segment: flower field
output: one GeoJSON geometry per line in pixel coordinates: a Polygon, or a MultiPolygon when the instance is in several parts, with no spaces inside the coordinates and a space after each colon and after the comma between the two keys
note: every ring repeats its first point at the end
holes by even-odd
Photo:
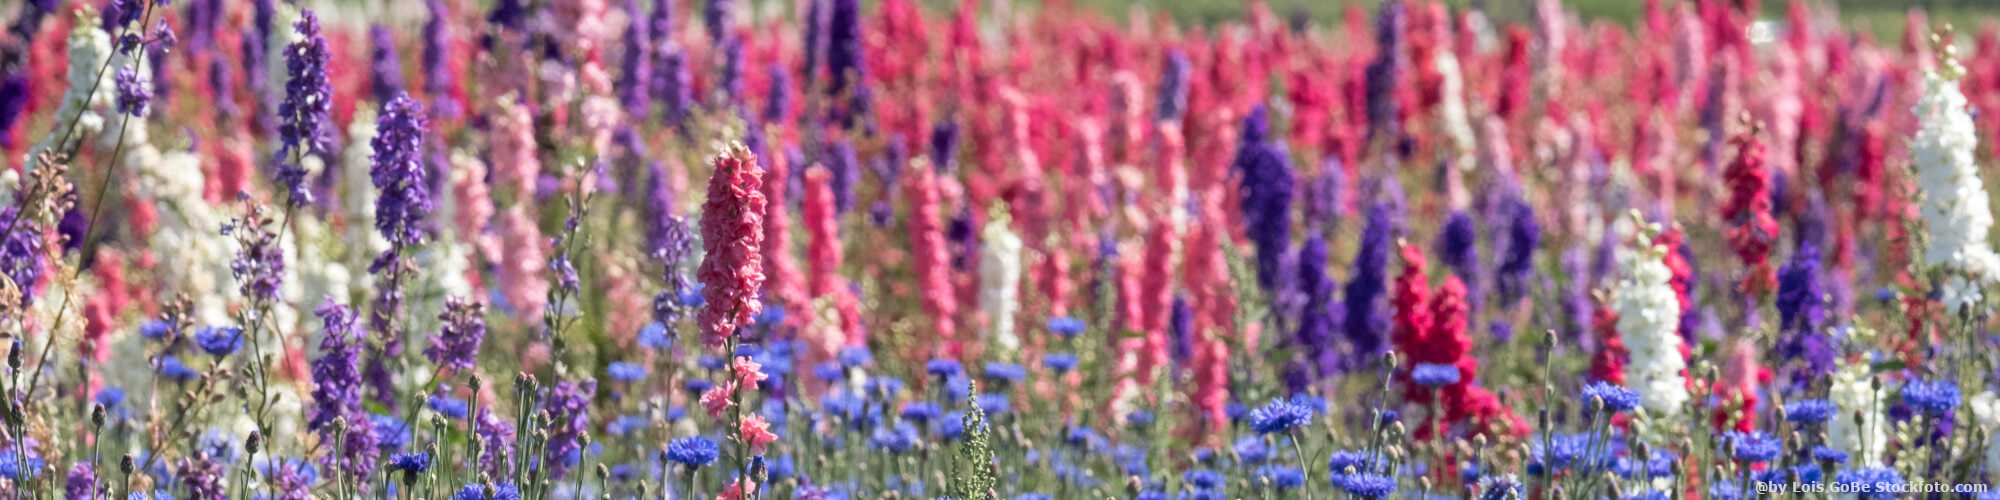
{"type": "Polygon", "coordinates": [[[1476,8],[1413,0],[1350,7],[1334,23],[1251,4],[1242,18],[1203,26],[1137,9],[1118,20],[1064,2],[476,0],[371,3],[256,0],[16,0],[0,14],[0,497],[7,499],[1215,499],[1746,500],[1753,497],[2000,500],[1999,265],[1987,178],[2000,152],[2000,21],[1908,13],[1901,39],[1843,25],[1829,7],[1798,0],[1770,19],[1755,0],[1634,1],[1644,13],[1627,24],[1582,18],[1555,0],[1529,2],[1530,23],[1498,23],[1476,8]]]}

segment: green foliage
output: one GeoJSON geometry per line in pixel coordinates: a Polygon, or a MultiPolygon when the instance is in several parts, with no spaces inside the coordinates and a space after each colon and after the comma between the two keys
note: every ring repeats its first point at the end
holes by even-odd
{"type": "Polygon", "coordinates": [[[953,462],[947,478],[947,497],[966,500],[997,499],[998,464],[990,443],[991,430],[986,421],[984,413],[977,403],[978,389],[976,383],[971,383],[966,400],[967,410],[962,420],[965,430],[964,439],[958,446],[958,455],[953,462]]]}

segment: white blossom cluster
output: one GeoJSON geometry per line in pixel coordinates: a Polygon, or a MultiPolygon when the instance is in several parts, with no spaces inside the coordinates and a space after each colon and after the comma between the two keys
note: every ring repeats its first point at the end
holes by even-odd
{"type": "Polygon", "coordinates": [[[1953,311],[1980,300],[1982,286],[1995,280],[2000,260],[1987,242],[1988,231],[1993,223],[1988,194],[1982,184],[1974,157],[1977,139],[1973,121],[1967,110],[1967,99],[1959,89],[1958,77],[1963,71],[1955,60],[1947,55],[1942,62],[1942,71],[1927,71],[1925,93],[1913,110],[1922,125],[1910,145],[1920,193],[1920,216],[1928,229],[1928,245],[1924,253],[1925,265],[1948,271],[1949,275],[1939,284],[1943,302],[1953,311]]]}
{"type": "Polygon", "coordinates": [[[1020,340],[1015,331],[1015,315],[1019,308],[1018,291],[1022,268],[1023,240],[1009,229],[1007,222],[1002,218],[997,218],[984,226],[980,259],[980,287],[978,301],[989,322],[991,336],[1006,353],[1019,350],[1020,340]]]}
{"type": "Polygon", "coordinates": [[[1679,414],[1689,397],[1684,376],[1685,361],[1680,352],[1682,340],[1677,331],[1680,309],[1677,297],[1669,284],[1671,273],[1663,259],[1665,248],[1653,245],[1652,238],[1659,229],[1655,226],[1637,236],[1637,248],[1620,256],[1621,276],[1611,304],[1618,315],[1617,329],[1629,355],[1629,361],[1624,368],[1625,383],[1639,393],[1642,405],[1650,416],[1669,417],[1679,414]]]}
{"type": "Polygon", "coordinates": [[[102,131],[105,121],[99,110],[108,108],[113,104],[116,85],[112,79],[113,72],[105,69],[105,63],[112,55],[110,35],[100,28],[95,19],[78,22],[68,35],[67,86],[54,119],[51,131],[28,150],[23,159],[25,165],[32,169],[36,165],[35,158],[44,152],[59,146],[55,141],[66,140],[73,144],[102,131]],[[74,131],[68,125],[75,121],[74,131]]]}

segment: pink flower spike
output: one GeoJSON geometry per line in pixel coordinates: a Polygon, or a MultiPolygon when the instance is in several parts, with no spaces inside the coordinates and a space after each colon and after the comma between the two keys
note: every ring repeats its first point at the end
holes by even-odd
{"type": "Polygon", "coordinates": [[[732,382],[739,382],[749,389],[756,389],[759,382],[767,379],[768,375],[761,373],[762,366],[748,356],[739,356],[734,359],[731,367],[732,371],[732,382]]]}
{"type": "Polygon", "coordinates": [[[758,296],[765,279],[760,251],[764,241],[763,222],[767,202],[761,191],[763,170],[752,153],[740,143],[733,143],[710,161],[715,171],[709,184],[700,224],[705,255],[697,274],[704,287],[702,293],[707,303],[698,316],[704,341],[711,348],[721,348],[738,327],[749,324],[763,308],[758,296]]]}
{"type": "Polygon", "coordinates": [[[734,405],[730,395],[734,392],[735,381],[730,381],[713,387],[701,396],[700,401],[710,418],[719,418],[723,410],[734,405]]]}
{"type": "Polygon", "coordinates": [[[742,418],[739,429],[739,433],[742,437],[751,447],[752,453],[760,455],[765,453],[769,444],[776,441],[777,437],[770,429],[770,425],[762,415],[750,415],[742,418]]]}

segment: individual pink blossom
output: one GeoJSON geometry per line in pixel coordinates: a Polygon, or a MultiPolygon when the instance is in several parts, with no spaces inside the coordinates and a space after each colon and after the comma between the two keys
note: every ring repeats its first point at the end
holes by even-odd
{"type": "Polygon", "coordinates": [[[730,483],[716,496],[716,500],[747,500],[755,497],[756,483],[744,483],[739,479],[730,483]]]}
{"type": "Polygon", "coordinates": [[[760,455],[765,453],[769,444],[777,440],[777,436],[772,432],[770,423],[761,415],[754,414],[743,417],[739,425],[739,434],[751,448],[752,453],[760,455]]]}
{"type": "Polygon", "coordinates": [[[762,365],[747,356],[736,356],[733,361],[731,366],[733,382],[740,383],[748,389],[757,389],[758,383],[767,379],[768,375],[762,372],[762,365]]]}
{"type": "Polygon", "coordinates": [[[732,396],[736,386],[735,380],[731,380],[711,388],[700,396],[700,402],[710,418],[720,418],[722,410],[735,405],[732,396]]]}
{"type": "Polygon", "coordinates": [[[764,171],[753,154],[739,142],[729,146],[710,161],[714,172],[709,184],[700,224],[705,255],[696,274],[704,286],[702,293],[707,302],[697,317],[706,344],[711,348],[721,348],[738,327],[750,324],[763,307],[758,297],[765,280],[761,252],[766,201],[761,191],[764,171]]]}
{"type": "Polygon", "coordinates": [[[504,258],[499,259],[498,282],[502,284],[502,293],[507,302],[515,311],[517,317],[539,317],[546,302],[549,285],[546,280],[544,270],[547,260],[544,249],[547,244],[535,222],[525,211],[523,206],[516,205],[509,208],[496,225],[504,258]]]}

